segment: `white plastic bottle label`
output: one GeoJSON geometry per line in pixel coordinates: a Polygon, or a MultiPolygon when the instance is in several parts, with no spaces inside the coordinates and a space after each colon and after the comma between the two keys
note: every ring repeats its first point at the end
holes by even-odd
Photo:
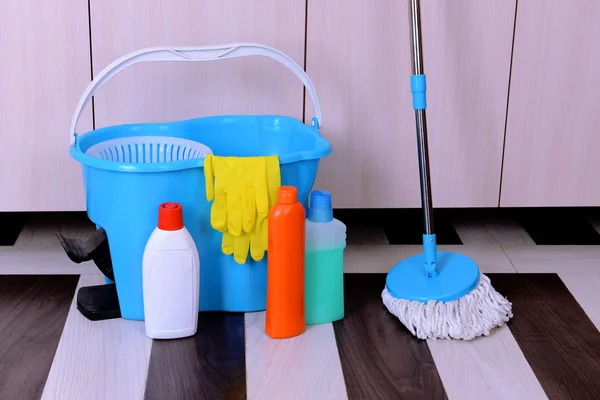
{"type": "Polygon", "coordinates": [[[198,277],[194,270],[194,260],[192,252],[188,250],[175,250],[157,251],[153,254],[145,272],[144,281],[144,294],[146,329],[148,336],[160,339],[176,338],[194,334],[196,330],[197,318],[197,307],[198,301],[196,288],[198,277]]]}

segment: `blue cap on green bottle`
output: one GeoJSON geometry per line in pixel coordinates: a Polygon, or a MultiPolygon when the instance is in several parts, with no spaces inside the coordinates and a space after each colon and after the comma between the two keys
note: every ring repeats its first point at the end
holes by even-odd
{"type": "Polygon", "coordinates": [[[325,223],[329,222],[333,220],[333,214],[331,198],[331,193],[327,191],[316,190],[311,192],[309,209],[308,212],[308,219],[312,222],[321,223],[325,223]]]}

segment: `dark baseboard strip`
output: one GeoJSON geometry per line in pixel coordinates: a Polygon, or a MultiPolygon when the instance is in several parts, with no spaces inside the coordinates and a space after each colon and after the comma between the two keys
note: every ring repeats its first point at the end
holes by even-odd
{"type": "Polygon", "coordinates": [[[199,314],[197,334],[193,337],[176,340],[154,340],[151,355],[145,394],[146,400],[181,399],[230,399],[234,400],[246,398],[245,343],[244,313],[203,313],[199,314]]]}
{"type": "Polygon", "coordinates": [[[0,399],[36,400],[41,397],[74,295],[79,276],[69,276],[1,275],[0,280],[0,399]]]}
{"type": "Polygon", "coordinates": [[[0,212],[0,246],[13,246],[17,240],[27,220],[27,214],[18,212],[0,212]]]}
{"type": "Polygon", "coordinates": [[[582,210],[576,209],[567,208],[563,209],[543,209],[521,210],[517,211],[518,219],[520,223],[537,245],[600,245],[600,234],[593,227],[587,219],[586,213],[582,210]]]}
{"type": "Polygon", "coordinates": [[[513,304],[514,318],[509,322],[508,326],[549,399],[600,399],[600,333],[573,296],[556,274],[488,274],[496,290],[508,298],[513,304]]]}
{"type": "Polygon", "coordinates": [[[346,315],[344,319],[333,324],[349,400],[378,399],[447,399],[446,393],[426,342],[417,339],[382,305],[381,294],[385,284],[385,274],[345,274],[345,299],[346,315]]]}
{"type": "MultiPolygon", "coordinates": [[[[407,209],[403,210],[388,210],[384,220],[384,228],[390,244],[420,245],[423,241],[422,236],[424,231],[423,212],[419,209],[407,209]]],[[[436,233],[438,244],[449,245],[461,245],[462,241],[456,232],[453,225],[453,210],[436,209],[434,212],[434,229],[436,233]]]]}

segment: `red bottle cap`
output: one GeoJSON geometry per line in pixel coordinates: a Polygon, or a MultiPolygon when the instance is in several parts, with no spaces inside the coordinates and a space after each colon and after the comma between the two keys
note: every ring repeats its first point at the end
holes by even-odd
{"type": "Polygon", "coordinates": [[[278,202],[281,204],[289,205],[297,202],[297,190],[295,187],[291,186],[281,186],[278,190],[278,202]]]}
{"type": "Polygon", "coordinates": [[[170,231],[181,230],[184,226],[183,222],[182,207],[179,203],[172,202],[162,203],[159,207],[158,222],[158,228],[162,230],[170,231]]]}

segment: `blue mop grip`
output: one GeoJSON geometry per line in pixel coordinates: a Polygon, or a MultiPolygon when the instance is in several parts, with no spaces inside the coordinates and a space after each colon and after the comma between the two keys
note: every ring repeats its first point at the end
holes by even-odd
{"type": "Polygon", "coordinates": [[[436,234],[429,235],[425,234],[423,236],[424,257],[425,263],[425,269],[427,277],[430,278],[437,276],[439,272],[437,264],[436,234]]]}
{"type": "Polygon", "coordinates": [[[424,73],[419,75],[411,75],[411,88],[413,104],[413,108],[416,110],[423,110],[427,108],[426,95],[426,77],[424,73]]]}

